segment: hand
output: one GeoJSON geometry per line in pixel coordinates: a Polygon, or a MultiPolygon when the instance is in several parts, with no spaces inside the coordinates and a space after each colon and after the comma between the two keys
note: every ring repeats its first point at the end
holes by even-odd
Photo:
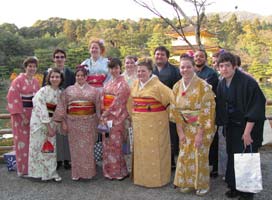
{"type": "Polygon", "coordinates": [[[29,120],[26,118],[24,114],[21,114],[22,120],[23,125],[28,125],[29,124],[29,120]]]}
{"type": "Polygon", "coordinates": [[[199,129],[198,132],[195,137],[195,141],[194,144],[195,148],[198,148],[196,149],[200,148],[203,143],[203,130],[201,129],[199,129]]]}
{"type": "Polygon", "coordinates": [[[180,145],[186,143],[186,137],[183,131],[183,129],[181,125],[177,124],[177,130],[179,138],[179,143],[180,145]]]}
{"type": "Polygon", "coordinates": [[[48,136],[50,137],[54,137],[56,135],[56,131],[54,129],[54,127],[53,129],[50,125],[48,128],[48,136]]]}
{"type": "Polygon", "coordinates": [[[61,123],[61,127],[64,133],[67,133],[68,131],[68,127],[66,121],[62,121],[61,123]]]}
{"type": "Polygon", "coordinates": [[[244,141],[244,146],[245,148],[249,145],[253,143],[253,141],[250,134],[248,134],[244,133],[242,137],[243,143],[244,141]]]}

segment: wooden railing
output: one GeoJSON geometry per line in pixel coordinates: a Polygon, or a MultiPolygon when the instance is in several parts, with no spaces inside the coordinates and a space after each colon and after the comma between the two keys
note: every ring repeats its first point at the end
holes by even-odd
{"type": "MultiPolygon", "coordinates": [[[[0,135],[8,134],[12,134],[12,129],[8,128],[4,129],[0,129],[0,135]]],[[[0,120],[10,120],[10,114],[0,114],[0,120]]],[[[0,151],[8,151],[13,149],[13,146],[0,146],[0,151]]],[[[3,160],[3,155],[0,155],[0,160],[3,160]]]]}
{"type": "MultiPolygon", "coordinates": [[[[0,129],[0,135],[8,134],[12,134],[12,129],[8,128],[6,129],[0,129]]],[[[0,120],[10,120],[10,114],[0,114],[0,120]]],[[[0,146],[0,150],[12,150],[13,148],[13,146],[0,146]]],[[[272,128],[272,115],[270,115],[266,117],[269,121],[272,128]]],[[[272,106],[272,100],[267,100],[267,104],[265,105],[269,106],[272,106]]],[[[0,160],[3,159],[3,155],[0,155],[0,160]]]]}

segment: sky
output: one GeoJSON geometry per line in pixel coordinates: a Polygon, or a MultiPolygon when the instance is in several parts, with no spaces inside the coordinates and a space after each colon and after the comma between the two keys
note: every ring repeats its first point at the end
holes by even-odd
{"type": "MultiPolygon", "coordinates": [[[[9,23],[14,24],[20,28],[24,26],[28,27],[34,24],[38,20],[46,20],[51,17],[57,17],[74,20],[79,19],[81,20],[86,19],[110,19],[114,18],[119,20],[131,18],[129,19],[137,20],[140,18],[151,18],[156,17],[154,14],[139,5],[132,0],[58,0],[1,0],[0,7],[0,24],[5,23],[9,23]]],[[[271,1],[267,0],[208,0],[208,2],[212,2],[212,4],[206,8],[206,13],[215,12],[247,11],[263,15],[263,16],[272,15],[272,12],[268,3],[271,1]]],[[[143,0],[155,6],[165,17],[172,18],[174,17],[172,9],[166,4],[161,1],[163,0],[143,0]]],[[[184,5],[189,9],[184,9],[189,16],[193,14],[193,10],[181,0],[176,0],[179,5],[184,5]]]]}

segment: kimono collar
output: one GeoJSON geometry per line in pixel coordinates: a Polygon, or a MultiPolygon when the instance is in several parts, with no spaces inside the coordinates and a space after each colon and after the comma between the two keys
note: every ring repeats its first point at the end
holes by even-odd
{"type": "Polygon", "coordinates": [[[152,74],[150,78],[144,83],[143,84],[140,80],[139,83],[139,85],[140,89],[144,88],[150,81],[156,77],[158,77],[156,75],[152,74]]]}

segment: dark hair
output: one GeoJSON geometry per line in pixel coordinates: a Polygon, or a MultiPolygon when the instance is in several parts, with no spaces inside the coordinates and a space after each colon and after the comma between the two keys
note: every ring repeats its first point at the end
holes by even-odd
{"type": "Polygon", "coordinates": [[[65,59],[66,57],[66,52],[62,49],[58,48],[54,50],[53,54],[53,58],[55,58],[55,56],[57,53],[61,53],[64,54],[65,59]]]}
{"type": "Polygon", "coordinates": [[[75,75],[80,71],[83,72],[84,76],[87,76],[88,72],[87,68],[89,67],[86,65],[78,65],[76,66],[75,75]]]}
{"type": "Polygon", "coordinates": [[[237,66],[240,67],[241,65],[241,60],[240,56],[236,55],[235,54],[236,62],[237,66]]]}
{"type": "Polygon", "coordinates": [[[186,53],[184,53],[180,55],[180,61],[187,60],[191,62],[194,67],[195,65],[195,63],[193,57],[192,57],[186,53]]]}
{"type": "Polygon", "coordinates": [[[109,58],[108,67],[109,68],[111,69],[118,66],[120,66],[121,69],[122,65],[122,61],[121,63],[120,59],[116,58],[111,58],[110,60],[109,58]]]}
{"type": "Polygon", "coordinates": [[[166,53],[167,58],[171,57],[170,56],[170,51],[164,46],[161,46],[157,47],[154,51],[154,56],[156,53],[156,51],[162,51],[166,53]]]}
{"type": "Polygon", "coordinates": [[[218,64],[218,65],[223,62],[229,62],[233,65],[231,66],[236,66],[236,59],[235,55],[229,52],[225,52],[221,54],[220,54],[217,62],[218,64]]]}
{"type": "Polygon", "coordinates": [[[146,66],[149,71],[152,71],[153,69],[153,62],[151,58],[143,57],[145,58],[140,58],[137,62],[137,66],[146,66]]]}
{"type": "Polygon", "coordinates": [[[50,71],[49,69],[49,71],[46,78],[46,85],[51,85],[50,78],[51,74],[55,72],[55,73],[59,73],[61,78],[61,81],[59,85],[60,88],[64,81],[64,75],[60,70],[59,68],[55,67],[53,69],[52,67],[50,71]]]}
{"type": "Polygon", "coordinates": [[[212,56],[213,57],[218,58],[220,54],[220,52],[215,52],[217,53],[213,53],[212,56]]]}
{"type": "Polygon", "coordinates": [[[36,64],[36,67],[38,67],[38,59],[36,57],[32,56],[31,57],[27,57],[23,62],[23,67],[25,68],[31,63],[36,64]]]}
{"type": "Polygon", "coordinates": [[[204,53],[206,60],[208,56],[206,51],[202,49],[199,49],[195,52],[199,51],[204,53]]]}

